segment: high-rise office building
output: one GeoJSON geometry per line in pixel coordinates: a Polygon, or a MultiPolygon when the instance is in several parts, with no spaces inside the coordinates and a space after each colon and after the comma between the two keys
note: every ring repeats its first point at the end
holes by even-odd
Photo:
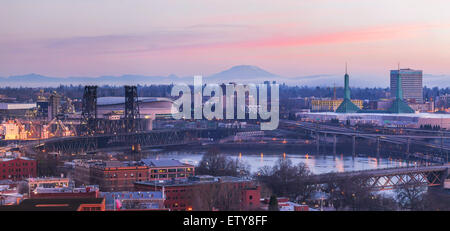
{"type": "Polygon", "coordinates": [[[407,68],[409,69],[391,70],[390,73],[390,82],[391,96],[395,97],[397,89],[397,76],[400,75],[403,94],[403,99],[408,102],[423,103],[423,86],[422,84],[423,74],[422,70],[414,70],[407,68]]]}
{"type": "Polygon", "coordinates": [[[60,113],[61,105],[60,103],[61,97],[60,95],[55,92],[57,91],[53,92],[49,98],[48,107],[48,119],[51,120],[53,119],[60,113]]]}

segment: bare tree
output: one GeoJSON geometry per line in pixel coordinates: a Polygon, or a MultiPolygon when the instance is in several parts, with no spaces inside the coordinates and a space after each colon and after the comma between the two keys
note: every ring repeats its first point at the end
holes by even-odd
{"type": "Polygon", "coordinates": [[[429,211],[450,211],[450,195],[444,192],[437,192],[432,190],[428,190],[423,196],[423,204],[424,208],[422,209],[429,211]]]}
{"type": "Polygon", "coordinates": [[[216,188],[211,186],[213,185],[209,185],[203,184],[205,185],[199,185],[193,188],[189,193],[188,198],[191,198],[192,202],[193,209],[196,211],[212,211],[215,203],[217,190],[214,189],[216,188]]]}
{"type": "Polygon", "coordinates": [[[343,205],[342,200],[343,202],[343,194],[339,186],[340,185],[339,180],[336,173],[329,173],[327,177],[324,184],[321,185],[321,190],[329,195],[329,196],[328,200],[332,203],[333,207],[337,210],[339,210],[343,205]]]}
{"type": "Polygon", "coordinates": [[[292,194],[297,201],[302,202],[306,202],[306,200],[312,196],[314,192],[316,192],[318,188],[316,184],[310,184],[310,183],[306,181],[306,178],[312,175],[312,173],[306,165],[302,163],[301,163],[296,166],[297,168],[297,175],[295,179],[294,185],[295,189],[292,194]]]}
{"type": "Polygon", "coordinates": [[[396,199],[402,209],[413,210],[422,210],[423,208],[423,197],[426,191],[427,186],[425,186],[422,184],[412,182],[414,183],[407,183],[400,186],[395,190],[396,195],[396,199]]]}
{"type": "Polygon", "coordinates": [[[18,193],[23,194],[28,194],[29,192],[29,185],[24,181],[22,181],[17,184],[17,189],[18,193]]]}
{"type": "Polygon", "coordinates": [[[297,201],[303,201],[307,199],[315,190],[315,186],[307,183],[306,178],[311,175],[311,173],[308,168],[305,164],[301,163],[295,166],[289,159],[280,158],[276,164],[273,167],[265,166],[259,169],[259,170],[255,176],[258,180],[265,185],[277,196],[285,196],[297,201]]]}
{"type": "Polygon", "coordinates": [[[209,175],[216,176],[246,176],[250,173],[249,169],[249,165],[237,159],[233,160],[233,159],[227,156],[219,153],[221,152],[216,148],[211,148],[203,157],[196,169],[196,173],[199,174],[209,175]]]}
{"type": "Polygon", "coordinates": [[[234,188],[234,184],[225,182],[216,182],[214,183],[210,183],[200,184],[195,187],[191,192],[190,198],[192,198],[193,204],[193,209],[197,211],[211,211],[215,209],[223,211],[236,211],[240,209],[240,205],[241,197],[240,191],[234,188]]]}
{"type": "Polygon", "coordinates": [[[279,211],[278,199],[277,198],[275,195],[273,195],[270,197],[268,209],[270,211],[279,211]]]}
{"type": "Polygon", "coordinates": [[[369,182],[370,177],[364,175],[346,178],[340,178],[337,174],[331,173],[325,183],[320,188],[329,195],[329,200],[333,205],[336,210],[350,208],[353,210],[396,210],[396,204],[393,198],[375,194],[368,182],[369,182]]]}

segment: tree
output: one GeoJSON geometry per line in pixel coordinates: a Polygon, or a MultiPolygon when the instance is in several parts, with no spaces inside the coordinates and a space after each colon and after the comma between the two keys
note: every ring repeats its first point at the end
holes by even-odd
{"type": "Polygon", "coordinates": [[[279,211],[278,199],[277,198],[275,195],[273,195],[270,197],[268,209],[270,211],[279,211]]]}
{"type": "Polygon", "coordinates": [[[299,163],[297,166],[293,165],[291,160],[289,159],[280,158],[276,164],[273,167],[265,166],[259,169],[259,170],[255,177],[260,182],[267,186],[276,196],[285,196],[290,198],[296,201],[304,201],[315,191],[316,187],[306,182],[306,178],[312,174],[304,163],[299,163]]]}
{"type": "Polygon", "coordinates": [[[407,183],[400,186],[395,190],[396,196],[396,198],[401,208],[409,210],[422,210],[423,208],[423,197],[427,187],[421,184],[417,183],[407,183]]]}
{"type": "Polygon", "coordinates": [[[354,211],[363,210],[370,210],[370,205],[373,201],[374,195],[372,192],[371,188],[368,184],[369,177],[362,175],[359,176],[351,177],[338,181],[338,187],[342,195],[342,206],[347,207],[351,207],[354,211]]]}
{"type": "Polygon", "coordinates": [[[335,209],[338,210],[340,209],[342,205],[343,195],[339,187],[339,183],[338,181],[337,174],[335,173],[330,173],[326,178],[325,183],[321,185],[321,190],[329,195],[328,199],[332,204],[335,209]]]}
{"type": "Polygon", "coordinates": [[[200,184],[194,187],[188,194],[188,198],[192,198],[192,203],[193,209],[197,211],[211,211],[215,209],[222,211],[239,211],[240,207],[241,196],[240,191],[235,189],[233,183],[221,182],[216,182],[214,183],[200,184]]]}
{"type": "Polygon", "coordinates": [[[423,196],[423,209],[427,211],[450,211],[450,195],[449,195],[444,192],[436,192],[432,190],[428,190],[423,196]]]}
{"type": "Polygon", "coordinates": [[[26,181],[22,181],[17,184],[17,189],[18,193],[23,194],[28,194],[29,192],[29,187],[28,183],[24,182],[26,181]]]}
{"type": "Polygon", "coordinates": [[[203,157],[196,169],[196,173],[201,175],[224,176],[245,176],[249,175],[249,166],[243,162],[238,159],[233,160],[233,159],[225,155],[221,154],[217,148],[211,148],[203,157]]]}
{"type": "Polygon", "coordinates": [[[37,154],[36,158],[37,162],[37,175],[40,176],[53,176],[58,175],[58,171],[57,168],[58,164],[58,160],[56,156],[41,152],[37,154]]]}
{"type": "Polygon", "coordinates": [[[333,205],[336,210],[350,208],[353,210],[396,210],[396,204],[393,198],[386,197],[382,195],[376,195],[372,190],[371,186],[368,184],[370,177],[364,175],[347,178],[341,178],[335,173],[330,173],[321,188],[325,192],[329,195],[329,200],[333,205]]]}
{"type": "Polygon", "coordinates": [[[295,177],[294,186],[295,190],[293,193],[294,198],[299,202],[306,202],[306,200],[312,196],[315,191],[319,188],[315,185],[311,184],[308,182],[306,182],[306,178],[312,175],[312,173],[309,169],[306,164],[302,163],[301,163],[296,166],[297,168],[297,177],[295,177]]]}

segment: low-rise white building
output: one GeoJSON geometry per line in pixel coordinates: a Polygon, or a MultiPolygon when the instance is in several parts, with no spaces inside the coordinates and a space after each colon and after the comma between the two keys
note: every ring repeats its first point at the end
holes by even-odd
{"type": "Polygon", "coordinates": [[[343,113],[323,112],[318,113],[301,113],[297,114],[298,118],[299,118],[305,121],[318,122],[322,122],[329,121],[333,119],[337,119],[341,122],[346,123],[348,120],[351,125],[362,124],[369,124],[378,126],[395,127],[401,127],[420,128],[421,125],[437,125],[441,127],[441,128],[450,129],[450,114],[424,113],[401,114],[381,113],[343,113]]]}

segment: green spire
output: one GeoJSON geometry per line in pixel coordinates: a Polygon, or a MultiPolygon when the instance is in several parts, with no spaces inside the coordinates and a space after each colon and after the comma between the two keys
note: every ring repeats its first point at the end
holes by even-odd
{"type": "Polygon", "coordinates": [[[346,65],[346,72],[344,76],[344,84],[345,82],[344,91],[344,99],[343,101],[337,109],[336,112],[339,113],[354,113],[360,111],[360,108],[355,105],[351,100],[350,93],[349,80],[349,76],[347,72],[347,62],[346,65]]]}
{"type": "Polygon", "coordinates": [[[347,62],[345,68],[344,82],[345,86],[344,84],[344,99],[350,99],[350,95],[349,80],[349,76],[347,72],[347,62]]]}
{"type": "Polygon", "coordinates": [[[397,82],[396,97],[388,111],[391,113],[397,113],[395,114],[402,113],[414,113],[415,111],[406,103],[403,100],[402,83],[400,73],[400,68],[398,68],[397,75],[397,82]]]}
{"type": "Polygon", "coordinates": [[[344,94],[344,99],[350,99],[350,95],[349,80],[349,75],[346,73],[344,77],[345,79],[344,94]]]}
{"type": "Polygon", "coordinates": [[[397,85],[396,98],[401,99],[403,99],[402,84],[402,83],[400,75],[400,70],[398,70],[397,81],[397,85]]]}

